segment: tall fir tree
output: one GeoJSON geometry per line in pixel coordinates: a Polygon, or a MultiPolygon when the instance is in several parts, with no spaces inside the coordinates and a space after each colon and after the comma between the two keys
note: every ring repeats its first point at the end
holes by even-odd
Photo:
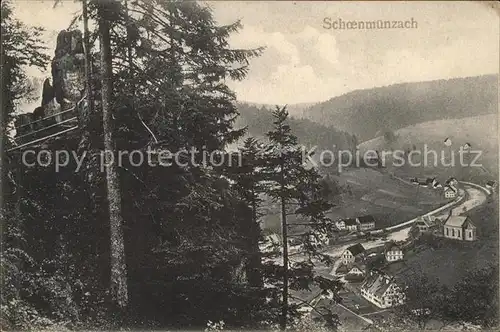
{"type": "MultiPolygon", "coordinates": [[[[279,203],[281,216],[282,232],[282,271],[280,328],[284,330],[288,325],[288,319],[290,308],[290,286],[296,289],[307,288],[313,283],[317,283],[322,290],[322,294],[331,294],[333,298],[340,286],[339,284],[314,275],[314,264],[311,257],[317,256],[326,262],[331,263],[329,257],[318,252],[313,244],[321,235],[333,229],[332,224],[325,214],[332,206],[327,202],[320,181],[321,177],[315,168],[307,167],[304,156],[304,149],[299,146],[297,138],[292,132],[288,122],[288,113],[285,107],[277,107],[273,113],[274,119],[274,129],[268,132],[269,144],[265,153],[266,166],[265,170],[267,186],[266,194],[279,203]],[[288,231],[290,226],[287,219],[291,215],[297,215],[302,221],[306,231],[302,234],[304,248],[308,257],[297,263],[291,268],[288,249],[289,241],[288,231]]],[[[326,316],[330,325],[335,325],[334,317],[330,312],[326,316]]]]}
{"type": "Polygon", "coordinates": [[[106,171],[107,197],[109,213],[110,235],[110,254],[111,258],[110,275],[110,291],[113,302],[120,308],[124,308],[128,305],[127,273],[124,242],[124,223],[122,211],[122,196],[119,176],[114,156],[116,155],[116,144],[114,140],[115,124],[113,123],[114,113],[116,112],[113,101],[113,76],[112,61],[113,57],[111,49],[110,22],[110,15],[116,14],[110,10],[116,7],[113,2],[108,0],[99,2],[98,6],[101,61],[101,86],[103,127],[104,137],[104,148],[106,171]]]}

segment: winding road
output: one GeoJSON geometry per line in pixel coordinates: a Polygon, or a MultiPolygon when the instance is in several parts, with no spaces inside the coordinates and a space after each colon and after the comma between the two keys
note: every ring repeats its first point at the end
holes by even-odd
{"type": "MultiPolygon", "coordinates": [[[[475,184],[469,183],[462,183],[463,190],[461,195],[455,200],[439,208],[424,214],[428,216],[434,216],[438,218],[446,217],[451,209],[458,209],[463,213],[483,204],[487,199],[489,192],[487,189],[475,184]]],[[[387,237],[383,239],[369,240],[361,240],[357,243],[361,243],[365,249],[369,249],[382,246],[387,242],[392,241],[403,241],[407,239],[412,225],[419,217],[418,217],[386,229],[394,231],[387,233],[387,237]]],[[[328,248],[324,253],[334,257],[339,257],[345,249],[352,245],[351,243],[328,248]]]]}
{"type": "MultiPolygon", "coordinates": [[[[455,200],[427,213],[421,216],[433,216],[440,218],[446,217],[451,209],[459,209],[461,213],[468,211],[485,203],[490,192],[488,189],[476,184],[468,182],[461,182],[462,188],[459,195],[455,200]]],[[[365,249],[370,249],[382,246],[387,242],[392,241],[405,241],[408,237],[412,225],[420,216],[404,222],[387,228],[388,232],[385,237],[374,240],[359,239],[356,243],[362,244],[365,249]]],[[[328,255],[332,258],[338,258],[349,246],[353,245],[353,242],[335,245],[330,245],[321,252],[328,255]]],[[[293,254],[293,261],[300,261],[306,258],[301,255],[293,254]]],[[[277,264],[282,263],[282,257],[277,257],[272,259],[277,264]]],[[[340,261],[337,259],[333,267],[333,271],[335,271],[340,261]]],[[[375,230],[372,234],[382,233],[382,230],[375,230]]]]}

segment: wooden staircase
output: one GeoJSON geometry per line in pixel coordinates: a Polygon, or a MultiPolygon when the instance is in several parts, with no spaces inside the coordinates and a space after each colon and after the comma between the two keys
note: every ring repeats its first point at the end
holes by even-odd
{"type": "Polygon", "coordinates": [[[6,151],[11,152],[29,147],[43,142],[51,138],[60,136],[79,128],[78,121],[78,108],[83,98],[74,107],[49,116],[26,123],[19,126],[15,126],[16,131],[16,135],[13,140],[15,146],[6,151]],[[23,134],[18,135],[19,131],[23,134]]]}

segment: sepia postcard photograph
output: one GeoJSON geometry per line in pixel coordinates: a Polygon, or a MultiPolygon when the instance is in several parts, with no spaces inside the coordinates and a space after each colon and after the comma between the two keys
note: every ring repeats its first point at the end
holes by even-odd
{"type": "Polygon", "coordinates": [[[170,0],[1,0],[0,221],[0,330],[5,331],[410,331],[499,331],[499,121],[500,5],[493,1],[192,1],[170,0]]]}

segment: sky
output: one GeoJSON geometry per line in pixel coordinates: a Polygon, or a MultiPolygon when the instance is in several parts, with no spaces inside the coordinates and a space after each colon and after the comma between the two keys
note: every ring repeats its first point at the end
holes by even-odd
{"type": "MultiPolygon", "coordinates": [[[[266,47],[263,55],[250,61],[250,69],[247,78],[240,82],[228,82],[229,86],[235,90],[239,100],[272,104],[288,104],[318,102],[355,90],[389,85],[399,83],[472,76],[499,73],[499,13],[484,3],[462,2],[315,2],[299,1],[254,2],[234,1],[207,1],[206,4],[212,8],[216,21],[222,24],[229,24],[239,19],[243,25],[242,30],[230,37],[230,45],[235,48],[245,48],[266,47]],[[365,21],[380,20],[401,21],[412,20],[418,23],[416,28],[400,29],[326,29],[325,18],[333,21],[365,21]]],[[[53,0],[14,0],[17,17],[28,24],[43,26],[47,31],[45,36],[51,55],[54,51],[57,32],[68,27],[72,18],[80,9],[80,5],[71,0],[63,1],[62,5],[53,10],[53,0]]],[[[50,76],[49,71],[42,73],[32,72],[36,76],[50,76]]]]}

